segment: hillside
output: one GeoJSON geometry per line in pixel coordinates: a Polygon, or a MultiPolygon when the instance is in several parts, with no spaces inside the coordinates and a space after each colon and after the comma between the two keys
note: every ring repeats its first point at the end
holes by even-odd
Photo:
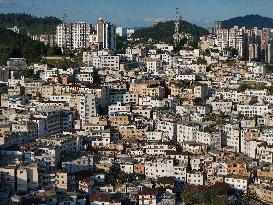
{"type": "Polygon", "coordinates": [[[29,63],[38,62],[41,60],[42,56],[49,54],[51,55],[60,54],[61,52],[59,48],[52,48],[49,46],[47,46],[42,43],[37,41],[33,41],[33,40],[24,35],[19,35],[11,31],[4,28],[0,27],[0,65],[5,65],[7,60],[12,57],[24,57],[29,63]]]}
{"type": "MultiPolygon", "coordinates": [[[[165,22],[159,22],[158,24],[151,26],[153,27],[144,28],[137,30],[132,36],[132,38],[139,38],[145,41],[147,41],[151,38],[152,39],[156,42],[166,42],[171,43],[172,41],[173,36],[174,32],[174,22],[172,21],[169,21],[165,22]]],[[[209,32],[205,29],[185,21],[181,21],[180,24],[180,32],[190,33],[192,34],[194,38],[196,38],[200,37],[200,36],[208,33],[209,32]]]]}
{"type": "Polygon", "coordinates": [[[262,28],[273,28],[273,18],[263,17],[259,15],[247,15],[243,17],[238,17],[232,18],[228,20],[225,20],[222,22],[223,28],[230,28],[236,26],[242,27],[244,26],[248,29],[255,27],[262,28]]]}
{"type": "Polygon", "coordinates": [[[32,16],[29,14],[24,14],[10,13],[8,14],[0,14],[0,25],[5,28],[16,26],[20,29],[20,33],[25,34],[29,32],[32,34],[37,34],[54,33],[56,28],[56,25],[60,24],[62,21],[59,19],[55,17],[47,17],[41,18],[32,16]]]}

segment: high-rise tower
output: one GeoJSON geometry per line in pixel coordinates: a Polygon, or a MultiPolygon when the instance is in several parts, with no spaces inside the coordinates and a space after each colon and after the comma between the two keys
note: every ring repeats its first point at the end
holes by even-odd
{"type": "Polygon", "coordinates": [[[180,42],[180,32],[179,34],[180,26],[181,17],[180,13],[179,8],[176,8],[176,12],[175,25],[175,32],[173,37],[175,46],[177,46],[180,42]]]}
{"type": "Polygon", "coordinates": [[[98,48],[99,50],[102,49],[116,50],[116,28],[113,24],[106,22],[104,22],[102,18],[99,18],[97,25],[97,34],[98,48]]]}

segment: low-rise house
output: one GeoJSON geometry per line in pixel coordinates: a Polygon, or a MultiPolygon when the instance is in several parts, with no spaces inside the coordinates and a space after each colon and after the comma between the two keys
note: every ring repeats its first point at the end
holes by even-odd
{"type": "Polygon", "coordinates": [[[154,189],[147,187],[143,187],[141,191],[138,194],[138,204],[141,205],[156,205],[157,203],[157,193],[158,193],[156,189],[154,189]]]}
{"type": "Polygon", "coordinates": [[[204,185],[204,174],[201,172],[191,172],[193,173],[189,172],[191,173],[187,173],[187,182],[188,184],[197,185],[204,185]]]}
{"type": "Polygon", "coordinates": [[[248,177],[244,177],[239,175],[229,175],[225,177],[225,183],[226,183],[231,187],[229,188],[234,189],[240,191],[246,192],[248,188],[248,181],[249,181],[248,177]]]}

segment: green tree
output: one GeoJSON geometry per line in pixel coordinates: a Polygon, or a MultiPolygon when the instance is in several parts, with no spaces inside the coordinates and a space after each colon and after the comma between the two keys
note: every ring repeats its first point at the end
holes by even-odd
{"type": "Polygon", "coordinates": [[[213,187],[199,186],[190,185],[186,185],[183,189],[181,193],[181,198],[184,203],[188,205],[196,204],[209,205],[224,205],[228,204],[228,200],[226,195],[224,194],[219,195],[220,193],[216,191],[213,187]]]}
{"type": "Polygon", "coordinates": [[[244,83],[242,84],[241,84],[237,90],[239,92],[244,92],[246,90],[251,88],[251,86],[247,85],[249,84],[244,83]]]}
{"type": "MultiPolygon", "coordinates": [[[[164,22],[160,22],[152,26],[153,27],[144,28],[137,30],[132,36],[133,39],[137,39],[140,38],[143,42],[148,42],[151,37],[155,43],[160,42],[173,43],[172,38],[173,38],[174,30],[174,21],[168,21],[164,22]]],[[[199,37],[205,34],[206,34],[210,33],[205,29],[201,27],[195,25],[188,22],[184,21],[181,20],[180,25],[180,32],[189,33],[193,36],[193,47],[197,39],[197,43],[199,38],[199,37]]]]}
{"type": "Polygon", "coordinates": [[[194,104],[198,106],[202,105],[203,103],[203,102],[202,98],[198,97],[197,96],[194,100],[194,104]]]}
{"type": "Polygon", "coordinates": [[[52,47],[50,47],[47,52],[47,55],[50,56],[62,55],[62,52],[60,47],[54,46],[52,47]]]}
{"type": "Polygon", "coordinates": [[[124,37],[118,36],[117,34],[116,40],[117,44],[116,45],[117,53],[124,54],[125,54],[126,50],[126,48],[127,48],[129,44],[126,38],[124,37]]]}
{"type": "Polygon", "coordinates": [[[106,175],[106,182],[110,184],[114,187],[118,184],[121,183],[123,183],[128,180],[128,174],[127,174],[119,169],[120,168],[111,168],[111,169],[106,175]]]}
{"type": "Polygon", "coordinates": [[[36,41],[34,41],[28,37],[23,35],[17,34],[11,31],[4,28],[0,27],[0,66],[2,63],[2,65],[6,64],[6,63],[9,58],[16,57],[24,57],[29,63],[40,62],[43,56],[46,56],[49,51],[49,49],[51,49],[49,45],[44,45],[43,43],[36,41]]]}
{"type": "Polygon", "coordinates": [[[206,62],[205,58],[203,58],[199,57],[197,60],[197,64],[199,65],[203,64],[207,64],[207,60],[206,62]]]}
{"type": "Polygon", "coordinates": [[[229,51],[232,57],[237,56],[239,55],[238,50],[234,48],[230,47],[226,47],[224,50],[228,51],[228,53],[229,51]]]}
{"type": "Polygon", "coordinates": [[[21,13],[13,13],[3,14],[4,13],[0,14],[0,25],[5,28],[7,28],[12,27],[16,25],[20,30],[20,33],[26,35],[27,33],[34,34],[55,34],[56,26],[62,22],[61,20],[55,17],[46,17],[42,18],[38,17],[35,17],[29,14],[21,13]]]}
{"type": "Polygon", "coordinates": [[[22,69],[19,74],[21,76],[27,78],[33,78],[34,76],[34,70],[32,69],[22,69]]]}

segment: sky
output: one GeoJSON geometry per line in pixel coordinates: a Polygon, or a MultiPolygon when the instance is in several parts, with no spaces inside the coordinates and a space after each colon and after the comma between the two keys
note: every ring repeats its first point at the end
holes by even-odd
{"type": "Polygon", "coordinates": [[[249,14],[258,14],[273,18],[273,14],[272,10],[273,6],[273,0],[34,0],[35,4],[33,8],[33,0],[0,0],[0,13],[8,13],[12,12],[23,13],[30,13],[37,16],[54,16],[62,18],[64,9],[66,9],[68,14],[68,20],[72,22],[77,21],[84,21],[90,23],[95,23],[99,17],[101,17],[119,26],[130,27],[139,27],[151,25],[156,20],[161,20],[161,21],[173,19],[175,15],[175,7],[179,8],[181,11],[182,18],[192,23],[205,27],[212,26],[216,20],[224,20],[232,17],[243,16],[249,14]]]}

